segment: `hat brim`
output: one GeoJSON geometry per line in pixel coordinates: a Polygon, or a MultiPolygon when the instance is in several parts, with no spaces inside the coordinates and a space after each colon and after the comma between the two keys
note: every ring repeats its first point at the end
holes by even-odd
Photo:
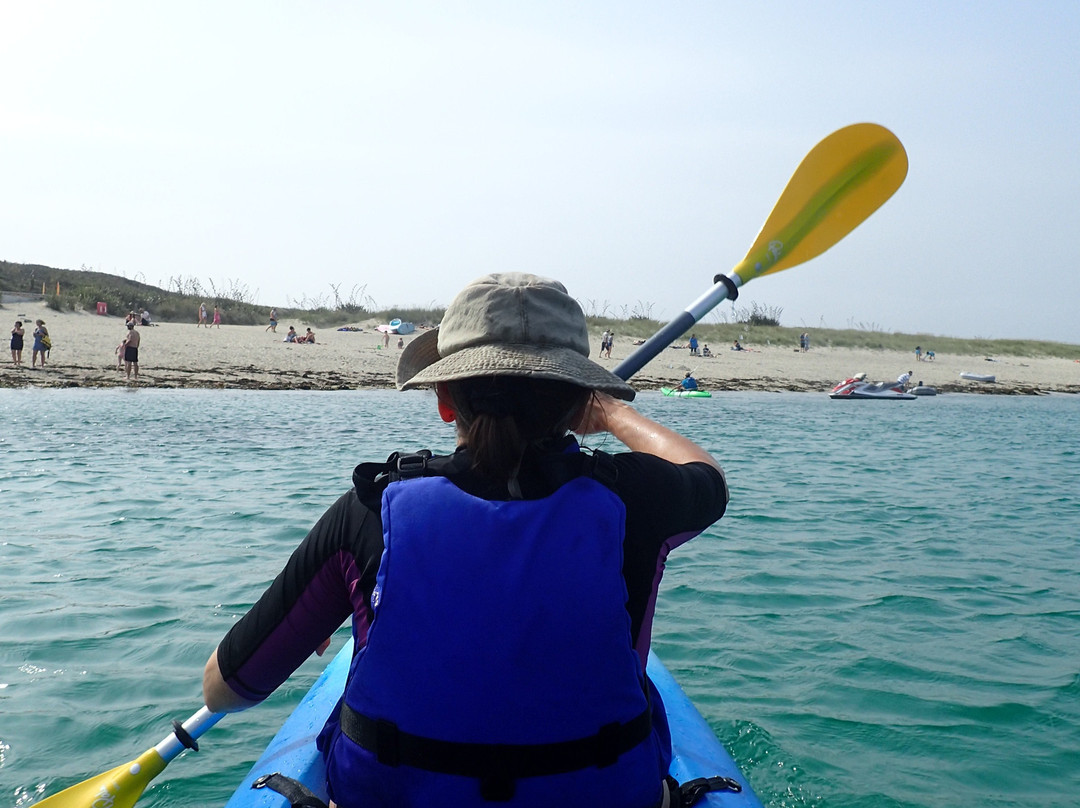
{"type": "Polygon", "coordinates": [[[412,340],[404,350],[398,362],[396,378],[398,388],[405,390],[436,383],[470,378],[503,375],[562,381],[606,393],[622,400],[632,401],[637,392],[620,378],[576,351],[568,348],[513,344],[483,345],[459,350],[442,359],[438,351],[438,330],[433,329],[412,340]]]}

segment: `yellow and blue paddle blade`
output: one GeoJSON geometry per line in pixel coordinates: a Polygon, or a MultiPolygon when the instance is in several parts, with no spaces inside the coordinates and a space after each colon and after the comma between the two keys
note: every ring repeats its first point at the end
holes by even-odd
{"type": "Polygon", "coordinates": [[[891,131],[877,124],[861,123],[844,127],[825,138],[810,151],[795,171],[746,256],[733,272],[743,283],[808,261],[836,244],[886,202],[902,184],[908,172],[907,155],[900,141],[891,131]]]}
{"type": "Polygon", "coordinates": [[[128,808],[134,806],[150,781],[164,770],[167,764],[154,747],[129,763],[105,772],[68,788],[37,803],[37,808],[98,808],[103,805],[112,808],[128,808]]]}
{"type": "Polygon", "coordinates": [[[876,124],[862,123],[848,126],[829,135],[811,150],[796,169],[743,261],[727,276],[717,275],[711,288],[694,301],[679,315],[650,338],[612,371],[623,380],[628,379],[725,299],[735,299],[739,287],[757,277],[781,271],[809,260],[825,251],[842,239],[888,200],[904,181],[908,168],[907,156],[901,143],[891,131],[876,124]]]}
{"type": "Polygon", "coordinates": [[[36,808],[132,808],[151,781],[165,769],[168,764],[187,748],[198,750],[196,740],[222,718],[223,714],[212,712],[204,706],[181,724],[174,722],[173,732],[156,745],[140,755],[134,760],[72,786],[35,804],[36,808]]]}

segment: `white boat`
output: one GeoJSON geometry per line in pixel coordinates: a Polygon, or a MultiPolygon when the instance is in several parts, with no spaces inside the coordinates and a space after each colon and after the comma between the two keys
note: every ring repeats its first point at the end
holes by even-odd
{"type": "Polygon", "coordinates": [[[959,374],[960,378],[966,380],[987,383],[994,383],[996,380],[996,376],[991,374],[980,374],[964,371],[959,374]]]}
{"type": "Polygon", "coordinates": [[[399,319],[395,318],[387,324],[383,324],[376,326],[376,330],[380,332],[394,334],[406,335],[414,332],[415,328],[414,324],[410,322],[404,322],[399,319]]]}

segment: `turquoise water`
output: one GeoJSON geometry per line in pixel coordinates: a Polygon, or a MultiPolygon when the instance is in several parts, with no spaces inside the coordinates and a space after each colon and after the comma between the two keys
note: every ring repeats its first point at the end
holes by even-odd
{"type": "MultiPolygon", "coordinates": [[[[1076,806],[1080,780],[1080,397],[945,396],[909,402],[833,402],[823,395],[746,393],[690,401],[640,395],[639,408],[701,442],[723,460],[734,495],[728,516],[673,557],[664,584],[654,646],[737,759],[767,806],[1076,806]]],[[[0,390],[0,570],[0,803],[21,806],[132,758],[167,735],[170,722],[198,709],[202,665],[219,638],[262,590],[315,519],[348,485],[353,465],[400,448],[450,449],[453,435],[437,418],[430,394],[191,391],[0,390]]],[[[264,706],[227,718],[155,780],[140,806],[220,806],[320,670],[316,659],[264,706]]]]}

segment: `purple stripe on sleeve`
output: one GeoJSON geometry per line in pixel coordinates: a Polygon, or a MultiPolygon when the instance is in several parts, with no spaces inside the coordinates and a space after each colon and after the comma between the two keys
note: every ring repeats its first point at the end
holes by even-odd
{"type": "Polygon", "coordinates": [[[239,695],[252,700],[263,700],[286,680],[315,650],[321,642],[331,636],[350,613],[354,619],[354,632],[365,638],[370,620],[367,604],[359,586],[359,573],[354,557],[342,551],[331,556],[305,587],[302,593],[227,683],[239,695]]]}
{"type": "Polygon", "coordinates": [[[650,596],[647,602],[635,650],[639,655],[643,671],[646,665],[648,653],[651,645],[651,634],[658,591],[664,572],[667,558],[672,550],[700,534],[703,531],[693,531],[678,534],[667,539],[662,545],[658,554],[655,573],[650,596]]]}

